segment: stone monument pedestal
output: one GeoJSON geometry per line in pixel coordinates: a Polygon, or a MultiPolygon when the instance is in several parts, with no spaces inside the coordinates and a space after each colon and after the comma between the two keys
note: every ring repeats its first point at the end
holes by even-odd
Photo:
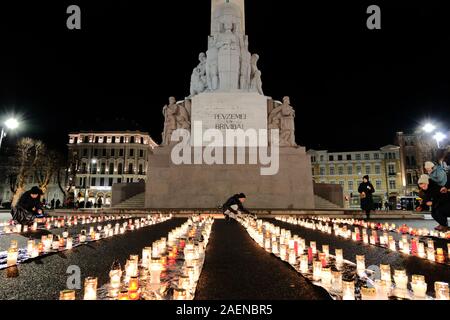
{"type": "Polygon", "coordinates": [[[161,147],[154,150],[154,154],[149,156],[149,166],[146,190],[146,208],[155,209],[210,209],[222,204],[232,195],[242,192],[246,194],[248,199],[244,206],[249,208],[264,209],[314,209],[314,201],[312,177],[310,159],[303,147],[280,148],[280,167],[277,175],[269,176],[262,176],[260,171],[261,165],[252,165],[248,164],[242,165],[176,165],[172,163],[171,156],[172,147],[161,147]]]}

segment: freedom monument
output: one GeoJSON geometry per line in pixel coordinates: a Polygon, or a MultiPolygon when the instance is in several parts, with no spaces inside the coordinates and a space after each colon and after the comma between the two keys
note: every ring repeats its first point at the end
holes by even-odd
{"type": "Polygon", "coordinates": [[[190,86],[190,95],[181,102],[172,97],[163,109],[164,121],[163,143],[149,157],[149,166],[145,200],[146,209],[172,209],[215,208],[233,194],[242,192],[248,195],[248,208],[271,209],[310,209],[314,207],[313,183],[310,160],[304,147],[297,146],[295,139],[295,109],[291,106],[289,97],[284,97],[281,102],[264,95],[262,81],[262,74],[258,66],[259,56],[249,52],[249,40],[245,32],[245,0],[212,0],[211,21],[211,34],[208,39],[208,50],[200,53],[198,65],[193,69],[190,86]]]}

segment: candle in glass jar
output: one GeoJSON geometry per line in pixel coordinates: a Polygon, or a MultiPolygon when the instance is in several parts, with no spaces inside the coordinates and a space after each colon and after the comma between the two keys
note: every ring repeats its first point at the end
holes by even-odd
{"type": "Polygon", "coordinates": [[[418,245],[418,253],[417,253],[419,257],[426,257],[425,248],[425,247],[423,242],[419,242],[418,245]]]}
{"type": "Polygon", "coordinates": [[[289,262],[291,265],[295,265],[296,263],[296,256],[295,251],[296,250],[292,249],[290,250],[289,251],[289,262]]]}
{"type": "Polygon", "coordinates": [[[135,292],[139,290],[139,280],[137,276],[135,277],[131,277],[128,284],[128,292],[135,292]]]}
{"type": "Polygon", "coordinates": [[[35,245],[35,240],[30,239],[30,240],[27,241],[27,252],[30,257],[32,254],[33,249],[35,245]]]}
{"type": "Polygon", "coordinates": [[[414,295],[415,298],[424,298],[426,297],[427,287],[424,276],[420,275],[413,275],[412,278],[411,285],[414,295]]]}
{"type": "Polygon", "coordinates": [[[442,282],[435,282],[435,290],[436,300],[449,300],[449,287],[448,283],[442,282]]]}
{"type": "Polygon", "coordinates": [[[187,300],[187,290],[186,290],[182,288],[175,288],[174,291],[173,299],[176,300],[187,300]]]}
{"type": "Polygon", "coordinates": [[[388,263],[387,265],[382,264],[380,265],[381,279],[382,281],[386,281],[385,282],[390,284],[391,282],[391,267],[388,263]]]}
{"type": "Polygon", "coordinates": [[[355,300],[355,285],[354,281],[344,281],[342,282],[343,294],[343,300],[355,300]]]}
{"type": "Polygon", "coordinates": [[[322,264],[322,262],[320,261],[314,261],[313,264],[313,280],[317,281],[321,280],[322,264]]]}
{"type": "Polygon", "coordinates": [[[342,272],[340,271],[333,271],[332,274],[332,290],[336,292],[342,292],[342,272]]]}
{"type": "Polygon", "coordinates": [[[361,277],[365,272],[365,256],[363,255],[358,255],[356,256],[357,268],[357,272],[361,277]]]}
{"type": "Polygon", "coordinates": [[[310,247],[312,251],[312,254],[315,255],[317,254],[317,243],[315,241],[311,241],[310,243],[310,247]]]}
{"type": "Polygon", "coordinates": [[[342,265],[344,260],[343,257],[343,250],[341,249],[335,249],[335,255],[336,263],[338,266],[342,265]]]}
{"type": "Polygon", "coordinates": [[[84,300],[96,300],[97,298],[97,282],[98,282],[97,278],[91,277],[89,277],[85,279],[84,288],[84,300]]]}
{"type": "Polygon", "coordinates": [[[435,260],[435,254],[434,247],[427,247],[427,259],[434,262],[435,260]]]}
{"type": "Polygon", "coordinates": [[[309,269],[308,260],[308,256],[306,255],[301,255],[300,260],[300,272],[303,273],[308,273],[309,269]]]}
{"type": "Polygon", "coordinates": [[[64,290],[60,292],[60,295],[59,300],[75,300],[76,296],[75,290],[64,290]]]}
{"type": "Polygon", "coordinates": [[[433,248],[434,250],[434,241],[430,239],[430,240],[427,241],[427,247],[429,248],[433,248]]]}
{"type": "Polygon", "coordinates": [[[440,263],[444,263],[445,262],[445,258],[443,249],[441,248],[437,248],[436,251],[436,258],[435,256],[436,262],[440,263]]]}
{"type": "Polygon", "coordinates": [[[321,273],[321,283],[326,286],[331,286],[332,281],[332,277],[331,268],[329,267],[325,268],[322,268],[321,273]]]}
{"type": "Polygon", "coordinates": [[[158,259],[152,259],[152,260],[150,263],[150,284],[160,284],[160,277],[162,269],[162,265],[160,260],[158,259]]]}
{"type": "Polygon", "coordinates": [[[7,266],[13,266],[17,264],[18,254],[18,246],[17,241],[13,240],[12,239],[10,247],[7,252],[7,266]]]}
{"type": "Polygon", "coordinates": [[[394,280],[396,288],[401,289],[407,289],[408,279],[408,277],[405,270],[395,270],[394,275],[394,280]]]}
{"type": "Polygon", "coordinates": [[[148,268],[151,259],[152,249],[151,247],[145,247],[142,252],[142,265],[144,268],[148,268]]]}
{"type": "Polygon", "coordinates": [[[325,258],[328,259],[329,257],[329,245],[323,245],[322,247],[322,251],[325,255],[325,258]]]}

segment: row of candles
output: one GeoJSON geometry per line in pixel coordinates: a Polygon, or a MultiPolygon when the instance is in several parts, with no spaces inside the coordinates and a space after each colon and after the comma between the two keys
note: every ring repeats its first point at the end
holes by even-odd
{"type": "MultiPolygon", "coordinates": [[[[343,259],[343,249],[336,249],[334,256],[330,255],[330,245],[323,245],[321,253],[317,248],[317,243],[312,241],[306,246],[306,240],[296,235],[292,236],[290,231],[261,220],[244,219],[240,220],[252,238],[262,247],[290,264],[304,276],[312,275],[313,283],[320,285],[333,294],[341,296],[345,300],[355,300],[355,281],[349,281],[343,280],[343,271],[344,264],[355,265],[343,259]],[[332,263],[334,258],[334,269],[332,263]]],[[[362,299],[374,299],[378,300],[387,299],[391,293],[392,285],[391,265],[380,265],[381,278],[374,281],[368,278],[364,255],[356,256],[356,273],[360,279],[364,280],[371,285],[358,288],[361,294],[362,299]]],[[[395,288],[392,294],[406,298],[411,298],[411,293],[407,290],[408,278],[405,270],[395,270],[393,277],[395,288]]],[[[412,299],[425,299],[427,290],[424,275],[413,275],[410,284],[413,291],[412,299]]],[[[449,300],[448,283],[435,282],[436,299],[449,300]]]]}
{"type": "MultiPolygon", "coordinates": [[[[88,242],[97,241],[119,235],[123,234],[127,231],[132,231],[140,229],[142,227],[149,226],[166,221],[172,218],[172,215],[148,215],[147,218],[129,219],[121,224],[116,223],[113,228],[112,222],[105,225],[90,226],[88,233],[86,229],[81,230],[80,234],[71,237],[67,228],[61,235],[55,236],[51,234],[41,236],[41,241],[37,242],[33,239],[27,240],[26,256],[25,260],[34,258],[55,252],[70,250],[75,246],[84,244],[88,242]]],[[[7,262],[6,266],[9,267],[16,265],[18,262],[19,250],[17,240],[12,240],[9,248],[7,252],[7,262]]]]}
{"type": "Polygon", "coordinates": [[[379,236],[378,231],[367,229],[365,224],[361,230],[359,226],[355,226],[352,230],[348,228],[346,224],[340,225],[337,220],[332,224],[326,219],[316,219],[312,218],[309,220],[290,217],[278,217],[277,220],[314,230],[318,230],[326,233],[335,235],[346,239],[350,239],[356,242],[363,242],[363,244],[380,246],[388,249],[392,251],[398,251],[407,255],[413,255],[434,262],[445,264],[446,260],[450,261],[450,243],[447,243],[447,259],[443,248],[435,248],[433,239],[428,239],[426,244],[417,237],[410,239],[407,234],[403,234],[400,241],[396,241],[394,237],[385,231],[379,236]]]}
{"type": "MultiPolygon", "coordinates": [[[[96,217],[90,216],[78,216],[56,217],[49,217],[38,219],[44,226],[48,230],[63,228],[67,227],[76,226],[79,224],[83,225],[90,224],[121,220],[128,219],[132,217],[131,215],[123,215],[119,216],[100,216],[96,217]]],[[[4,234],[22,233],[26,233],[32,231],[36,231],[38,227],[38,221],[34,221],[31,226],[18,224],[15,225],[11,224],[13,222],[4,222],[0,223],[0,227],[3,231],[4,234]]]]}
{"type": "Polygon", "coordinates": [[[396,224],[368,222],[363,220],[353,219],[336,218],[324,217],[311,217],[313,220],[335,224],[344,224],[352,226],[359,226],[368,229],[383,231],[388,231],[403,234],[407,234],[412,236],[433,237],[445,239],[450,239],[450,233],[435,230],[431,230],[427,228],[414,228],[410,227],[405,224],[397,227],[396,224]]]}
{"type": "MultiPolygon", "coordinates": [[[[186,300],[193,299],[197,282],[200,276],[205,256],[205,249],[208,243],[214,219],[208,218],[202,218],[194,216],[181,226],[173,230],[168,234],[168,238],[162,238],[154,242],[149,246],[142,249],[141,261],[138,255],[131,255],[122,271],[120,264],[115,263],[109,273],[110,281],[108,287],[108,299],[119,300],[138,300],[142,299],[149,300],[161,297],[161,287],[165,287],[161,283],[162,273],[171,271],[177,280],[178,286],[173,289],[173,297],[168,297],[177,300],[186,300]],[[184,262],[181,268],[176,268],[176,261],[181,258],[182,253],[184,257],[184,262]]],[[[89,277],[85,280],[83,300],[97,300],[97,288],[98,282],[97,278],[89,277]]],[[[70,290],[60,291],[60,300],[75,300],[75,291],[70,290]]]]}

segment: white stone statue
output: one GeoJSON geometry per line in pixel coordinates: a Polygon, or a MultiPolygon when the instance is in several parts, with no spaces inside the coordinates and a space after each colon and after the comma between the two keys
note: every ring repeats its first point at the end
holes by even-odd
{"type": "Polygon", "coordinates": [[[245,90],[246,90],[250,89],[251,71],[251,55],[248,49],[249,43],[248,44],[248,40],[247,36],[245,40],[243,46],[241,46],[241,58],[240,79],[240,89],[245,90]]]}
{"type": "Polygon", "coordinates": [[[191,78],[191,85],[190,92],[191,96],[193,96],[203,92],[207,89],[206,70],[206,57],[205,53],[201,52],[199,56],[199,61],[200,61],[199,65],[195,68],[194,69],[191,78]]]}
{"type": "Polygon", "coordinates": [[[262,88],[262,85],[261,72],[258,68],[257,64],[259,59],[259,55],[255,54],[253,54],[251,58],[251,85],[250,87],[251,91],[257,92],[262,95],[264,95],[262,88]]]}
{"type": "Polygon", "coordinates": [[[163,110],[163,114],[165,119],[164,125],[163,140],[162,145],[166,146],[170,145],[171,141],[171,137],[173,132],[178,129],[183,129],[190,130],[191,126],[190,115],[188,108],[186,108],[186,102],[183,104],[177,104],[175,97],[169,97],[169,104],[164,106],[163,110]]]}
{"type": "Polygon", "coordinates": [[[297,145],[295,138],[295,112],[294,108],[290,104],[290,97],[283,97],[283,103],[274,108],[269,114],[268,123],[269,130],[280,129],[280,147],[296,147],[297,145]]]}
{"type": "Polygon", "coordinates": [[[216,91],[219,87],[219,78],[218,59],[218,55],[219,51],[215,44],[216,41],[214,35],[209,38],[209,48],[207,52],[206,69],[207,80],[208,90],[211,91],[216,91]]]}
{"type": "Polygon", "coordinates": [[[240,57],[241,53],[240,46],[240,41],[238,35],[233,32],[233,20],[228,16],[223,17],[223,29],[224,31],[218,34],[216,44],[218,52],[219,85],[221,91],[230,91],[239,89],[240,67],[240,57]]]}

